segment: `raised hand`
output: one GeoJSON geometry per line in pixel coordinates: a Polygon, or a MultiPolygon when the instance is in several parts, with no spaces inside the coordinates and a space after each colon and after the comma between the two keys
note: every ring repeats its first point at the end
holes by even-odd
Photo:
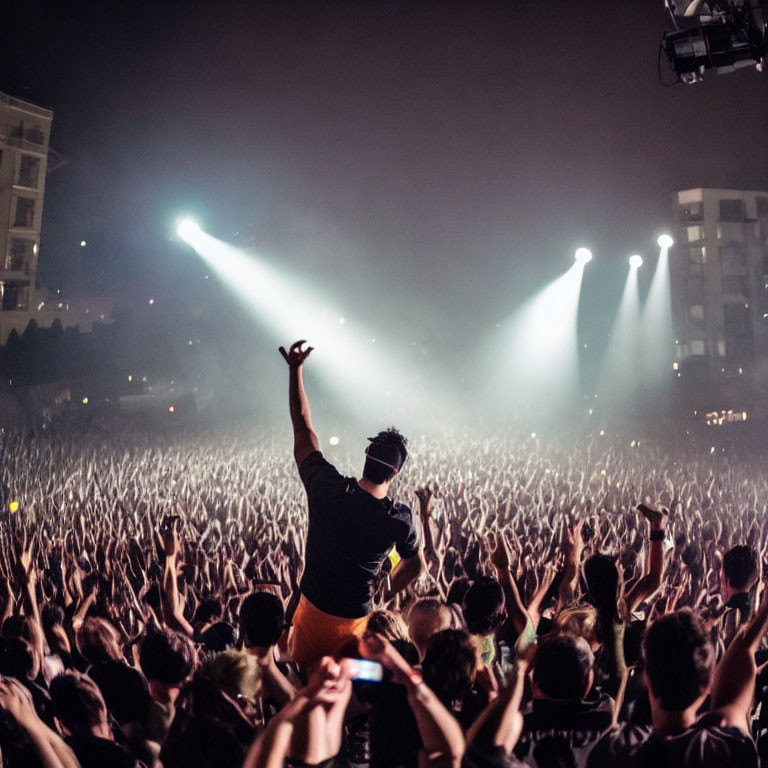
{"type": "Polygon", "coordinates": [[[670,511],[663,507],[659,510],[656,509],[644,503],[637,504],[637,510],[650,522],[653,527],[660,527],[666,520],[670,511]]]}
{"type": "Polygon", "coordinates": [[[491,562],[500,572],[508,572],[511,566],[512,560],[511,553],[504,537],[499,531],[494,537],[489,537],[489,543],[491,546],[491,562]],[[491,540],[495,537],[495,541],[491,540]]]}
{"type": "Polygon", "coordinates": [[[312,347],[307,347],[306,349],[302,349],[303,345],[306,344],[306,340],[300,340],[293,343],[290,347],[288,353],[282,345],[279,350],[287,363],[290,367],[299,367],[302,365],[314,348],[312,347]]]}
{"type": "Polygon", "coordinates": [[[430,517],[434,510],[435,503],[433,491],[427,487],[416,489],[415,493],[420,504],[420,512],[426,517],[430,517]]]}
{"type": "Polygon", "coordinates": [[[0,708],[10,714],[23,727],[27,727],[31,724],[37,722],[39,719],[34,709],[29,693],[17,682],[11,678],[1,678],[0,683],[0,708]]]}
{"type": "Polygon", "coordinates": [[[345,705],[351,694],[351,681],[357,671],[354,660],[347,659],[337,662],[332,657],[324,657],[310,678],[307,685],[301,693],[309,698],[312,703],[330,706],[342,703],[345,705]]]}

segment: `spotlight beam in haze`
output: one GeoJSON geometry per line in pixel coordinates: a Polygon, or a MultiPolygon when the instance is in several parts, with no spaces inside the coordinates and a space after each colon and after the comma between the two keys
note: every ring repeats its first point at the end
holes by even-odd
{"type": "Polygon", "coordinates": [[[488,397],[504,411],[528,411],[541,423],[540,413],[546,414],[546,418],[556,418],[570,407],[580,390],[577,329],[578,311],[585,264],[589,261],[581,255],[566,273],[553,281],[519,308],[494,336],[486,353],[487,360],[481,365],[497,372],[488,397]]]}
{"type": "Polygon", "coordinates": [[[658,396],[658,391],[671,380],[672,363],[674,356],[674,336],[671,305],[671,293],[669,267],[669,249],[674,242],[669,235],[661,235],[658,240],[660,250],[658,262],[652,279],[642,317],[643,338],[642,348],[643,380],[647,397],[654,398],[658,396]]]}
{"type": "MultiPolygon", "coordinates": [[[[421,367],[398,359],[386,347],[386,340],[348,320],[348,316],[329,309],[330,303],[322,301],[317,289],[307,290],[297,278],[268,264],[265,259],[243,251],[213,237],[190,220],[183,220],[176,229],[179,236],[192,247],[234,296],[264,322],[274,335],[276,342],[286,345],[300,338],[307,338],[316,349],[312,356],[312,366],[329,383],[331,391],[351,410],[357,410],[359,416],[378,422],[404,417],[420,407],[413,389],[413,378],[421,371],[421,367]]],[[[430,392],[432,404],[438,407],[435,392],[430,392]]]]}
{"type": "Polygon", "coordinates": [[[591,251],[587,248],[581,247],[576,250],[574,258],[577,263],[585,264],[591,261],[593,257],[591,251]]]}
{"type": "Polygon", "coordinates": [[[630,266],[598,382],[597,388],[601,410],[609,415],[625,414],[636,402],[640,333],[640,315],[638,277],[638,271],[643,261],[641,256],[635,254],[629,258],[630,266]]]}

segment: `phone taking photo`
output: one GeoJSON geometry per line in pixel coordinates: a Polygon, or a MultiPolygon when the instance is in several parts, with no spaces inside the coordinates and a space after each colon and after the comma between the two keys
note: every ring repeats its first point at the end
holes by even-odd
{"type": "Polygon", "coordinates": [[[374,661],[362,659],[353,659],[357,666],[357,674],[352,681],[376,682],[382,682],[384,679],[384,667],[379,663],[374,661]]]}

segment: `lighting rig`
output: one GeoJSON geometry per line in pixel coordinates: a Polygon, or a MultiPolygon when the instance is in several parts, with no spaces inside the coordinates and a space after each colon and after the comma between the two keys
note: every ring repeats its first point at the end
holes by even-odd
{"type": "Polygon", "coordinates": [[[768,0],[664,0],[664,4],[674,26],[674,31],[665,33],[661,46],[677,78],[676,82],[691,84],[702,81],[706,70],[714,70],[721,75],[746,66],[755,66],[760,72],[765,68],[768,51],[768,0]]]}

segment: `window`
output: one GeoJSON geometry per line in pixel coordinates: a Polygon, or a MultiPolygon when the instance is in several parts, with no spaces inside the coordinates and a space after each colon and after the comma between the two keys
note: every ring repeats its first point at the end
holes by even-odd
{"type": "Polygon", "coordinates": [[[730,222],[740,222],[745,220],[745,214],[744,201],[740,199],[721,199],[719,202],[719,217],[721,221],[730,222]]]}
{"type": "Polygon", "coordinates": [[[687,294],[690,300],[694,303],[696,299],[703,299],[703,280],[700,278],[692,277],[688,279],[687,290],[687,294]]]}
{"type": "Polygon", "coordinates": [[[700,200],[696,202],[692,202],[685,205],[680,205],[679,210],[679,217],[680,221],[699,221],[703,219],[703,204],[700,200]]]}
{"type": "Polygon", "coordinates": [[[723,276],[721,280],[721,287],[724,294],[744,296],[745,298],[749,293],[749,287],[747,278],[738,276],[723,276]]]}
{"type": "Polygon", "coordinates": [[[26,310],[28,307],[28,297],[29,287],[20,285],[12,282],[5,282],[3,286],[2,296],[0,302],[0,307],[3,311],[26,310]]]}
{"type": "Polygon", "coordinates": [[[740,243],[745,241],[745,229],[743,224],[732,222],[720,222],[717,226],[717,238],[729,242],[735,242],[740,243]]]}
{"type": "Polygon", "coordinates": [[[689,308],[689,316],[691,320],[696,321],[704,321],[704,306],[699,304],[695,305],[691,305],[689,308]]]}
{"type": "Polygon", "coordinates": [[[38,185],[40,166],[40,159],[31,155],[22,155],[18,175],[18,184],[24,187],[37,189],[38,185]]]}
{"type": "Polygon", "coordinates": [[[743,247],[731,245],[733,246],[724,246],[720,248],[720,254],[721,262],[724,267],[745,267],[747,263],[747,255],[746,251],[743,247]]]}
{"type": "Polygon", "coordinates": [[[44,145],[45,141],[45,135],[42,129],[39,125],[37,125],[25,131],[25,138],[27,142],[39,145],[44,145]]]}
{"type": "Polygon", "coordinates": [[[726,344],[725,340],[720,339],[722,340],[718,340],[718,354],[721,358],[726,356],[726,344]]]}
{"type": "Polygon", "coordinates": [[[723,316],[724,320],[723,329],[728,351],[728,355],[731,359],[742,363],[753,358],[754,351],[752,317],[749,309],[744,303],[728,303],[723,306],[723,316]]]}
{"type": "Polygon", "coordinates": [[[727,303],[723,305],[724,330],[727,336],[743,336],[748,334],[750,330],[750,318],[749,309],[742,304],[727,303]]]}
{"type": "Polygon", "coordinates": [[[23,121],[15,125],[9,127],[6,138],[11,145],[15,146],[20,146],[23,138],[24,130],[23,121]]]}
{"type": "Polygon", "coordinates": [[[17,197],[16,213],[14,223],[14,227],[30,228],[34,226],[34,218],[35,200],[31,198],[17,197]]]}
{"type": "Polygon", "coordinates": [[[699,225],[685,227],[686,238],[688,242],[697,242],[702,240],[704,235],[703,227],[699,225]]]}
{"type": "Polygon", "coordinates": [[[703,246],[693,246],[689,248],[689,258],[691,263],[701,264],[706,263],[706,248],[703,246]]]}
{"type": "Polygon", "coordinates": [[[758,197],[756,200],[756,207],[760,239],[764,242],[768,242],[768,197],[758,197]]]}
{"type": "Polygon", "coordinates": [[[695,339],[691,341],[691,355],[696,356],[703,356],[705,353],[705,347],[704,340],[695,339]]]}
{"type": "Polygon", "coordinates": [[[18,238],[12,238],[10,248],[5,263],[5,269],[10,271],[27,272],[32,261],[33,260],[35,241],[18,238]]]}

